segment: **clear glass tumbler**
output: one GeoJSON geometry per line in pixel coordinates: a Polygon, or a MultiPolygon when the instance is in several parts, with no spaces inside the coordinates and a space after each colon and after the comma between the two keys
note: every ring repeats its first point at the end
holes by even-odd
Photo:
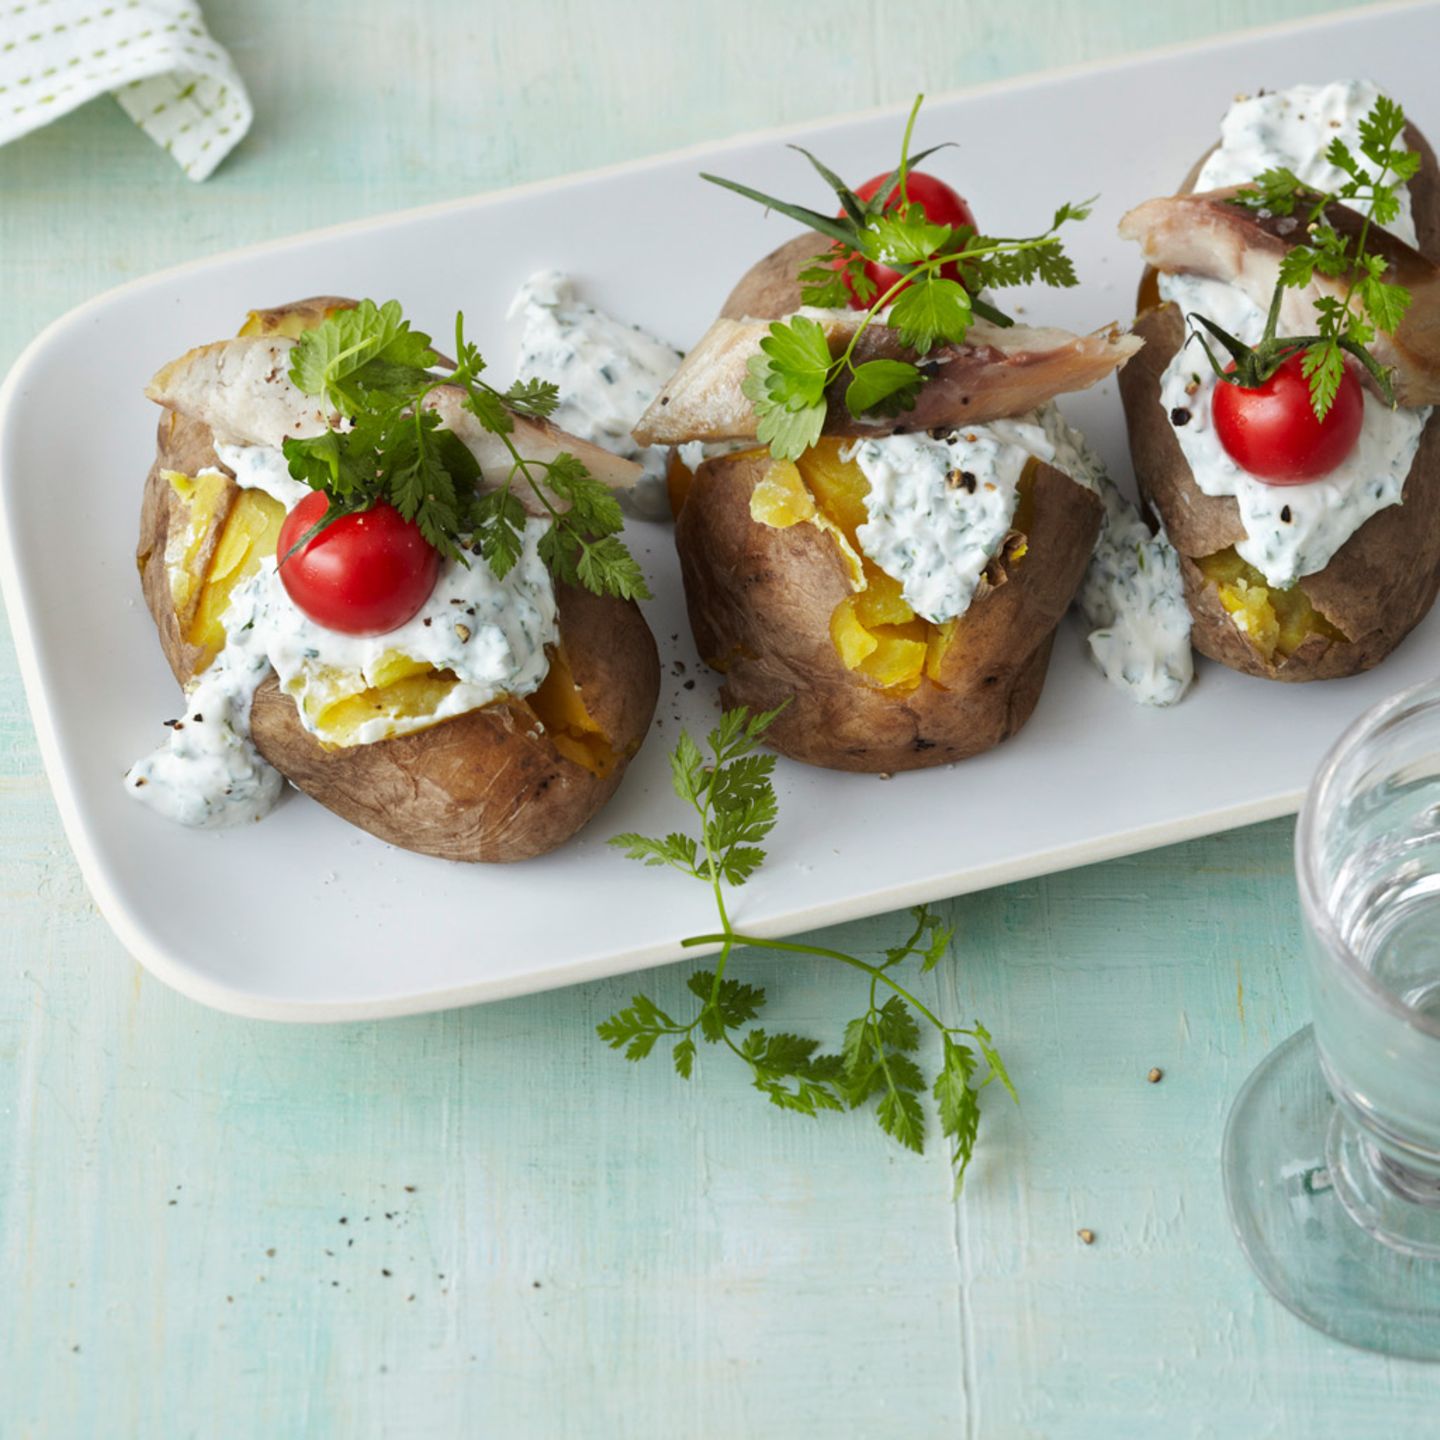
{"type": "Polygon", "coordinates": [[[1307,794],[1296,831],[1296,866],[1315,1021],[1269,1055],[1246,1082],[1232,1108],[1224,1141],[1224,1177],[1232,1221],[1248,1259],[1272,1293],[1303,1320],[1348,1343],[1399,1356],[1440,1361],[1440,685],[1437,679],[1392,697],[1363,715],[1329,752],[1307,794]]]}

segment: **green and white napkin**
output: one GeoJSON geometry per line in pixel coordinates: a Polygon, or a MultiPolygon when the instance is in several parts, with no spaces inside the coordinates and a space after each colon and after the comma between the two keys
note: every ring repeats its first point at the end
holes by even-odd
{"type": "Polygon", "coordinates": [[[48,123],[103,92],[113,93],[128,115],[196,181],[205,179],[249,128],[254,114],[243,83],[225,51],[211,39],[195,0],[0,0],[0,145],[48,123]]]}

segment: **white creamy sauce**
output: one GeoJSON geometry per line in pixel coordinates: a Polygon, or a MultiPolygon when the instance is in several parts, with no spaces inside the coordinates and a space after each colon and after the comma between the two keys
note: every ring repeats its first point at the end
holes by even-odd
{"type": "Polygon", "coordinates": [[[1109,682],[1128,692],[1137,703],[1159,707],[1176,704],[1188,690],[1194,676],[1190,613],[1185,603],[1179,557],[1162,529],[1154,536],[1137,510],[1101,469],[1098,488],[1104,508],[1101,529],[1076,602],[1089,628],[1087,640],[1092,657],[1109,682]]]}
{"type": "MultiPolygon", "coordinates": [[[[1222,122],[1220,146],[1207,158],[1194,187],[1200,191],[1247,183],[1268,169],[1284,166],[1301,180],[1324,192],[1338,189],[1349,177],[1325,158],[1332,140],[1338,136],[1361,161],[1359,125],[1381,93],[1372,82],[1350,79],[1322,85],[1298,85],[1282,91],[1234,101],[1222,122]]],[[[1396,221],[1386,228],[1413,247],[1416,241],[1410,194],[1406,188],[1400,192],[1401,212],[1396,221]]]]}
{"type": "Polygon", "coordinates": [[[269,446],[232,444],[217,441],[214,446],[216,455],[234,475],[236,483],[242,488],[258,489],[271,496],[288,511],[312,492],[309,486],[291,476],[283,451],[269,446]]]}
{"type": "Polygon", "coordinates": [[[864,554],[901,585],[904,598],[920,616],[937,624],[959,617],[970,607],[985,568],[998,555],[1011,528],[1018,499],[1017,485],[1027,460],[1033,457],[1053,465],[1085,488],[1096,489],[1094,478],[1078,447],[1079,436],[1068,427],[1054,404],[1048,404],[1026,415],[962,427],[943,434],[899,434],[858,441],[842,453],[856,462],[871,486],[865,500],[869,520],[856,531],[864,554]]]}
{"type": "Polygon", "coordinates": [[[1081,432],[1070,425],[1053,403],[1035,413],[1049,452],[1036,447],[1035,455],[1097,494],[1102,502],[1101,526],[1076,602],[1089,628],[1087,638],[1092,657],[1106,678],[1140,704],[1161,707],[1179,702],[1194,678],[1193,657],[1190,641],[1191,619],[1184,597],[1179,558],[1162,529],[1154,536],[1134,505],[1119,490],[1081,432]]]}
{"type": "Polygon", "coordinates": [[[535,273],[516,294],[509,314],[523,319],[517,377],[547,380],[560,388],[560,403],[551,418],[561,428],[643,466],[644,476],[631,491],[619,493],[622,503],[639,515],[656,519],[670,514],[664,475],[669,452],[661,446],[640,448],[629,433],[678,367],[683,354],[638,326],[626,324],[576,298],[573,280],[556,270],[535,273]]]}
{"type": "Polygon", "coordinates": [[[1184,603],[1178,558],[1163,533],[1153,536],[1133,505],[1120,494],[1095,455],[1052,403],[1028,415],[966,427],[941,438],[928,435],[900,435],[857,442],[849,452],[871,484],[866,503],[869,521],[856,532],[866,556],[900,583],[907,602],[923,617],[939,624],[964,614],[976,596],[984,569],[999,552],[1014,520],[1019,477],[1029,457],[1041,459],[1100,497],[1103,507],[1102,527],[1077,601],[1090,627],[1089,649],[1105,676],[1140,703],[1166,706],[1179,700],[1193,679],[1189,613],[1184,603]]]}
{"type": "MultiPolygon", "coordinates": [[[[478,556],[468,564],[443,559],[434,590],[420,611],[402,626],[379,636],[351,636],[317,625],[295,606],[284,589],[273,557],[234,591],[222,621],[227,642],[211,666],[187,687],[187,713],[162,747],[132,768],[125,779],[129,792],[169,818],[191,826],[220,827],[263,817],[283,790],[283,778],[259,755],[249,737],[249,712],[256,689],[273,670],[285,692],[294,697],[302,724],[314,734],[325,705],[366,688],[396,653],[454,674],[457,680],[434,713],[405,719],[381,714],[357,727],[347,744],[365,744],[417,730],[490,703],[503,696],[533,694],[549,671],[546,647],[559,637],[554,587],[537,547],[549,524],[533,517],[526,524],[521,557],[501,581],[478,556]]],[[[269,447],[227,447],[224,459],[238,477],[270,493],[285,460],[269,447]]]]}
{"type": "MultiPolygon", "coordinates": [[[[1367,389],[1363,389],[1363,422],[1355,447],[1338,467],[1316,481],[1286,486],[1268,485],[1240,467],[1225,450],[1214,427],[1211,410],[1217,379],[1197,340],[1193,340],[1176,355],[1161,377],[1160,399],[1198,487],[1209,496],[1234,496],[1247,536],[1235,546],[1239,555],[1262,573],[1269,584],[1281,590],[1322,569],[1365,521],[1383,508],[1399,503],[1430,410],[1405,408],[1391,409],[1367,389]]],[[[1266,316],[1234,288],[1202,277],[1161,275],[1160,294],[1188,312],[1202,312],[1249,344],[1259,340],[1266,316]]]]}
{"type": "Polygon", "coordinates": [[[864,504],[869,518],[856,532],[862,551],[888,575],[900,582],[905,600],[922,618],[941,624],[968,611],[988,564],[998,555],[1010,530],[1017,502],[1017,483],[1030,453],[991,425],[967,427],[938,438],[924,432],[861,440],[848,452],[870,483],[864,504]]]}
{"type": "Polygon", "coordinates": [[[270,671],[268,659],[239,619],[254,602],[246,592],[255,582],[237,589],[226,615],[228,643],[214,661],[187,689],[185,714],[171,723],[167,742],[129,769],[124,781],[129,793],[167,819],[194,828],[220,828],[262,819],[273,807],[284,790],[284,777],[262,758],[250,738],[249,715],[253,695],[270,671]]]}

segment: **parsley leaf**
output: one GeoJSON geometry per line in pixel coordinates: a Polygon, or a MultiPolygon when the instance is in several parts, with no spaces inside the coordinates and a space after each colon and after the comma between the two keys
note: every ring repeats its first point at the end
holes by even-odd
{"type": "Polygon", "coordinates": [[[291,474],[330,498],[324,523],[384,500],[417,525],[426,541],[445,557],[462,562],[477,553],[502,580],[520,559],[529,518],[512,488],[518,478],[528,485],[551,525],[539,543],[540,554],[557,579],[621,598],[649,598],[643,574],[620,538],[624,520],[615,496],[570,453],[542,462],[523,457],[512,439],[515,414],[544,420],[560,402],[557,387],[545,381],[519,381],[502,392],[481,378],[486,362],[464,333],[463,315],[456,316],[455,365],[442,374],[428,335],[411,329],[397,301],[362,301],[352,309],[337,311],[297,340],[291,351],[290,378],[299,389],[333,406],[343,420],[318,436],[282,442],[291,474]],[[504,477],[483,477],[472,452],[425,401],[440,386],[460,390],[464,408],[506,447],[513,462],[504,477]]]}
{"type": "Polygon", "coordinates": [[[894,413],[913,408],[925,378],[916,366],[906,361],[880,359],[863,363],[855,368],[845,396],[847,408],[856,416],[867,412],[894,413]]]}
{"type": "Polygon", "coordinates": [[[848,304],[851,291],[847,286],[847,276],[853,288],[857,270],[863,280],[863,261],[852,257],[844,266],[836,266],[833,257],[820,255],[799,271],[802,304],[818,308],[841,309],[848,304]]]}
{"type": "Polygon", "coordinates": [[[900,331],[903,342],[923,357],[937,342],[962,343],[970,327],[972,312],[970,296],[963,286],[952,280],[932,276],[927,281],[910,286],[896,297],[889,319],[890,326],[900,331]]]}
{"type": "Polygon", "coordinates": [[[957,1191],[974,1151],[980,1118],[980,1090],[997,1078],[1014,1097],[1014,1090],[990,1034],[977,1020],[968,1027],[948,1024],[890,975],[895,968],[919,957],[922,972],[934,968],[950,947],[954,931],[924,906],[911,911],[913,927],[906,940],[886,950],[880,964],[811,944],[752,937],[731,926],[723,888],[742,884],[766,858],[763,846],[779,818],[772,777],[776,759],[757,750],[780,711],[757,714],[739,709],[725,711],[702,747],[683,731],[670,756],[672,788],[699,820],[699,838],[678,831],[659,838],[630,833],[613,836],[609,843],[646,866],[671,868],[711,886],[722,929],[682,943],[720,945],[716,968],[696,971],[685,982],[698,1007],[688,1019],[674,1019],[643,995],[596,1026],[599,1038],[634,1061],[648,1056],[662,1039],[672,1039],[672,1064],[681,1078],[692,1078],[699,1040],[727,1050],[749,1069],[753,1087],[777,1107],[806,1116],[870,1107],[880,1129],[907,1149],[923,1151],[927,1126],[923,1094],[933,1095],[942,1133],[950,1143],[957,1191]],[[741,946],[817,956],[856,969],[869,978],[867,1008],[845,1026],[839,1053],[824,1052],[818,1040],[783,1030],[773,1032],[755,1024],[766,1004],[765,989],[740,982],[725,972],[733,950],[741,946]],[[931,1082],[922,1066],[923,1021],[940,1036],[941,1067],[931,1082]],[[970,1041],[980,1051],[987,1067],[983,1078],[970,1041]]]}
{"type": "Polygon", "coordinates": [[[777,458],[794,459],[815,443],[821,433],[826,415],[825,389],[831,369],[830,343],[822,326],[808,317],[797,316],[787,323],[772,323],[758,353],[750,358],[742,392],[752,401],[758,419],[757,436],[777,458]]]}
{"type": "Polygon", "coordinates": [[[861,237],[864,251],[868,257],[890,265],[905,264],[919,264],[934,255],[950,238],[953,232],[950,226],[930,223],[923,218],[923,211],[918,210],[916,215],[881,214],[870,219],[861,237]]]}
{"type": "Polygon", "coordinates": [[[391,300],[377,307],[373,301],[363,300],[355,308],[333,312],[323,323],[301,334],[292,353],[291,378],[301,391],[328,399],[348,419],[364,408],[367,396],[373,392],[396,398],[429,379],[428,371],[439,359],[430,347],[430,336],[411,330],[397,301],[391,300]]]}

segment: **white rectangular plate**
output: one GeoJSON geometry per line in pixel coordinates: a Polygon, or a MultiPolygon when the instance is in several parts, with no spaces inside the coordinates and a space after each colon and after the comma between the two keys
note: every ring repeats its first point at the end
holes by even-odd
{"type": "MultiPolygon", "coordinates": [[[[512,292],[537,267],[569,269],[594,301],[683,345],[699,336],[738,274],[793,227],[696,178],[702,167],[780,194],[821,196],[806,165],[781,140],[802,143],[854,178],[893,164],[902,116],[890,110],[322,232],[173,270],[111,292],[56,322],[23,354],[0,393],[0,499],[4,590],[44,757],[70,841],[98,903],[128,949],[168,984],[209,1005],[255,1017],[316,1021],[412,1013],[508,996],[677,959],[680,937],[711,928],[710,897],[694,881],[630,864],[603,843],[621,829],[663,833],[683,818],[669,790],[666,755],[682,724],[701,731],[712,721],[717,685],[690,645],[668,526],[632,524],[630,537],[657,590],[646,614],[661,645],[665,676],[658,725],[613,802],[576,842],[537,862],[495,868],[452,865],[387,848],[295,794],[261,825],[214,834],[172,828],[122,793],[124,769],[156,743],[177,698],[136,582],[132,545],[157,414],[140,393],[155,368],[193,345],[233,332],[249,308],[320,292],[400,298],[414,321],[443,336],[458,305],[497,369],[506,371],[516,340],[504,314],[512,292]]],[[[780,935],[1139,850],[1293,811],[1324,749],[1366,705],[1440,666],[1440,616],[1433,615],[1375,674],[1318,686],[1274,686],[1203,662],[1193,693],[1173,711],[1141,710],[1100,678],[1073,623],[1061,629],[1044,697],[1025,731],[995,751],[959,766],[883,780],[779,765],[780,821],[767,867],[735,898],[736,921],[762,935],[780,935]]],[[[927,104],[916,144],[959,141],[935,163],[970,199],[983,226],[1009,234],[1041,229],[1055,202],[1101,193],[1095,216],[1070,238],[1083,288],[1038,297],[1026,317],[1083,330],[1131,315],[1138,263],[1114,232],[1124,208],[1178,184],[1236,92],[1363,72],[1403,102],[1423,129],[1440,138],[1432,65],[1440,49],[1440,5],[1362,11],[1306,28],[1250,33],[1206,46],[989,88],[927,104]]],[[[1112,385],[1065,403],[1124,484],[1130,473],[1118,399],[1112,385]]]]}

